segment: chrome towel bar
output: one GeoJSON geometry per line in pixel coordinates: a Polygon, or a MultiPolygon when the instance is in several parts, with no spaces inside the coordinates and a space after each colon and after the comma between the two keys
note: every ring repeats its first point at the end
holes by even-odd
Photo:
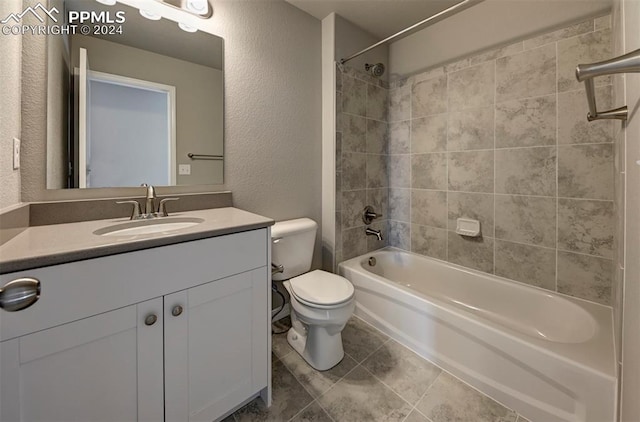
{"type": "Polygon", "coordinates": [[[585,83],[586,93],[589,109],[586,120],[591,121],[603,119],[610,119],[627,120],[628,112],[627,106],[601,112],[597,112],[595,93],[594,77],[622,73],[640,73],[640,49],[639,49],[618,57],[605,61],[589,64],[579,64],[576,69],[576,77],[578,81],[585,83]]]}
{"type": "Polygon", "coordinates": [[[223,160],[224,157],[222,155],[218,155],[202,154],[188,153],[187,156],[193,160],[223,160]]]}

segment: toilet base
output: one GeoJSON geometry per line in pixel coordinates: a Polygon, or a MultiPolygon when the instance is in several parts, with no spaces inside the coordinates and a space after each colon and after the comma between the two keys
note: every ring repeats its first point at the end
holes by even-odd
{"type": "Polygon", "coordinates": [[[341,362],[344,356],[344,352],[341,335],[341,330],[331,330],[336,332],[332,334],[324,327],[312,327],[310,330],[297,320],[287,334],[287,341],[298,354],[311,366],[315,369],[321,371],[329,370],[341,362]]]}

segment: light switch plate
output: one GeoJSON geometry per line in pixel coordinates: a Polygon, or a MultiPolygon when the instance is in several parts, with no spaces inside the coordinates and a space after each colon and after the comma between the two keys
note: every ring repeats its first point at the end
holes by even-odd
{"type": "Polygon", "coordinates": [[[21,143],[21,142],[18,138],[14,138],[13,141],[13,169],[15,170],[20,168],[21,143]]]}
{"type": "Polygon", "coordinates": [[[187,164],[180,164],[179,167],[179,175],[190,175],[191,173],[191,165],[187,164]]]}

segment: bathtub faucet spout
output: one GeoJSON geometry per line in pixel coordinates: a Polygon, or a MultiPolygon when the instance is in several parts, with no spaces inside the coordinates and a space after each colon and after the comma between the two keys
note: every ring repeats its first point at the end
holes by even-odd
{"type": "Polygon", "coordinates": [[[367,227],[365,231],[366,235],[371,236],[376,236],[379,241],[383,241],[383,237],[380,230],[375,230],[368,227],[367,227]]]}

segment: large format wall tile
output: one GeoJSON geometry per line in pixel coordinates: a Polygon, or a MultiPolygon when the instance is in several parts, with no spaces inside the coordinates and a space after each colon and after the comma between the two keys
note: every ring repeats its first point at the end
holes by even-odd
{"type": "MultiPolygon", "coordinates": [[[[374,189],[366,189],[366,205],[371,205],[374,209],[376,213],[381,214],[383,219],[387,219],[389,212],[389,188],[376,188],[374,189]]],[[[360,211],[359,215],[360,221],[362,216],[363,207],[360,211]]]]}
{"type": "Polygon", "coordinates": [[[471,238],[459,235],[449,230],[448,235],[448,241],[447,260],[453,263],[488,273],[493,273],[494,243],[494,239],[486,237],[471,238]]]}
{"type": "Polygon", "coordinates": [[[417,190],[415,189],[411,191],[411,222],[414,224],[443,228],[447,228],[447,193],[443,191],[423,190],[417,190]]]}
{"type": "Polygon", "coordinates": [[[388,156],[382,155],[367,154],[367,162],[366,166],[367,180],[367,188],[372,188],[387,187],[389,178],[388,175],[388,162],[389,164],[388,156]]]}
{"type": "Polygon", "coordinates": [[[363,81],[351,77],[343,76],[343,89],[342,93],[343,105],[343,112],[353,114],[360,116],[366,116],[366,100],[367,84],[363,81]]]}
{"type": "MultiPolygon", "coordinates": [[[[609,120],[602,120],[589,122],[587,118],[588,106],[585,91],[583,90],[558,93],[558,144],[606,143],[607,142],[613,142],[613,136],[615,121],[609,120]]],[[[608,85],[595,88],[597,105],[599,110],[607,110],[613,108],[612,99],[612,87],[608,85]]]]}
{"type": "Polygon", "coordinates": [[[367,123],[364,117],[346,114],[344,113],[342,123],[343,123],[342,138],[342,151],[351,152],[366,152],[367,145],[366,144],[366,129],[367,123]]]}
{"type": "Polygon", "coordinates": [[[396,188],[409,188],[411,183],[411,157],[408,153],[403,155],[393,155],[389,156],[389,165],[388,169],[389,173],[389,186],[396,188]]]}
{"type": "Polygon", "coordinates": [[[449,111],[455,111],[492,105],[494,101],[495,73],[495,62],[490,61],[455,72],[449,74],[449,86],[448,91],[449,107],[449,111]]]}
{"type": "Polygon", "coordinates": [[[452,152],[448,154],[448,188],[453,191],[476,192],[493,192],[494,186],[494,156],[493,151],[473,151],[469,152],[452,152]]]}
{"type": "Polygon", "coordinates": [[[613,262],[608,259],[559,251],[558,254],[558,291],[567,294],[585,299],[594,301],[606,305],[611,305],[611,297],[613,266],[613,262]]]}
{"type": "Polygon", "coordinates": [[[613,258],[614,209],[612,201],[577,200],[560,198],[558,202],[558,248],[561,249],[609,258],[613,258]]]}
{"type": "Polygon", "coordinates": [[[472,109],[461,112],[449,113],[447,144],[447,150],[454,151],[488,149],[493,149],[494,145],[494,111],[493,107],[486,106],[478,109],[472,109]]]}
{"type": "Polygon", "coordinates": [[[421,189],[429,189],[446,190],[447,186],[447,158],[445,153],[433,153],[429,154],[419,154],[411,155],[411,187],[421,189]]]}
{"type": "Polygon", "coordinates": [[[504,195],[496,195],[495,202],[495,238],[530,244],[551,247],[555,247],[556,223],[556,199],[552,198],[504,195]]]}
{"type": "Polygon", "coordinates": [[[411,250],[410,224],[405,222],[389,220],[389,245],[395,247],[405,250],[411,250]]]}
{"type": "Polygon", "coordinates": [[[411,136],[410,132],[411,128],[411,121],[400,121],[398,122],[390,123],[388,127],[389,129],[389,154],[405,154],[410,153],[411,136]]]}
{"type": "Polygon", "coordinates": [[[533,147],[531,148],[500,149],[495,152],[496,166],[496,193],[501,193],[527,195],[556,196],[556,149],[552,147],[533,147]]]}
{"type": "Polygon", "coordinates": [[[411,86],[407,84],[401,87],[391,90],[389,94],[389,122],[393,122],[411,119],[411,86]]]}
{"type": "Polygon", "coordinates": [[[366,166],[367,162],[367,154],[359,153],[354,153],[342,152],[342,190],[348,190],[365,189],[367,180],[366,166]]]}
{"type": "Polygon", "coordinates": [[[510,101],[496,104],[496,134],[495,138],[496,148],[556,145],[556,102],[555,95],[510,101]]]}
{"type": "Polygon", "coordinates": [[[382,121],[387,121],[388,99],[388,90],[372,84],[367,84],[366,116],[370,118],[382,121]]]}
{"type": "Polygon", "coordinates": [[[556,75],[556,56],[555,45],[551,44],[521,53],[497,59],[496,64],[496,103],[515,99],[539,96],[555,93],[556,75]]]}
{"type": "Polygon", "coordinates": [[[491,194],[454,192],[449,192],[447,200],[448,212],[448,230],[455,230],[458,218],[474,219],[480,221],[481,232],[483,236],[490,237],[494,237],[494,196],[491,194]]]}
{"type": "Polygon", "coordinates": [[[447,260],[447,232],[445,229],[441,229],[428,226],[423,226],[412,224],[411,227],[411,251],[420,254],[444,260],[447,260]]]}
{"type": "Polygon", "coordinates": [[[389,138],[388,125],[384,122],[376,121],[378,120],[366,119],[366,152],[376,154],[387,154],[389,146],[389,138]]]}
{"type": "Polygon", "coordinates": [[[587,145],[571,145],[558,147],[558,195],[562,197],[597,199],[613,199],[614,176],[613,161],[613,144],[591,144],[587,145]]]}
{"type": "Polygon", "coordinates": [[[358,190],[356,191],[346,191],[342,193],[342,202],[343,206],[342,213],[342,224],[343,228],[349,228],[361,226],[365,223],[362,222],[362,211],[366,204],[366,199],[367,190],[358,190]]]}
{"type": "Polygon", "coordinates": [[[405,222],[410,222],[410,213],[411,189],[390,188],[389,191],[389,219],[405,222]]]}
{"type": "Polygon", "coordinates": [[[439,114],[411,120],[411,152],[415,154],[419,153],[438,152],[446,150],[447,140],[447,114],[439,114]]]}
{"type": "Polygon", "coordinates": [[[416,118],[434,114],[442,113],[447,111],[447,76],[440,77],[426,80],[415,83],[412,88],[411,105],[411,117],[416,118]]]}
{"type": "MultiPolygon", "coordinates": [[[[559,92],[563,92],[582,88],[583,83],[577,81],[575,74],[575,69],[577,64],[582,64],[602,61],[611,58],[611,32],[608,28],[600,31],[588,33],[580,36],[559,41],[557,46],[558,56],[558,80],[557,84],[559,92]]],[[[595,79],[596,84],[607,85],[611,83],[611,78],[608,76],[595,79]]]]}
{"type": "Polygon", "coordinates": [[[500,276],[550,290],[555,291],[556,287],[556,253],[555,249],[541,247],[515,243],[496,239],[495,262],[495,273],[500,276]]]}
{"type": "Polygon", "coordinates": [[[365,226],[343,230],[343,239],[342,243],[343,245],[342,256],[343,260],[347,260],[355,257],[367,253],[367,241],[365,233],[365,226]]]}

